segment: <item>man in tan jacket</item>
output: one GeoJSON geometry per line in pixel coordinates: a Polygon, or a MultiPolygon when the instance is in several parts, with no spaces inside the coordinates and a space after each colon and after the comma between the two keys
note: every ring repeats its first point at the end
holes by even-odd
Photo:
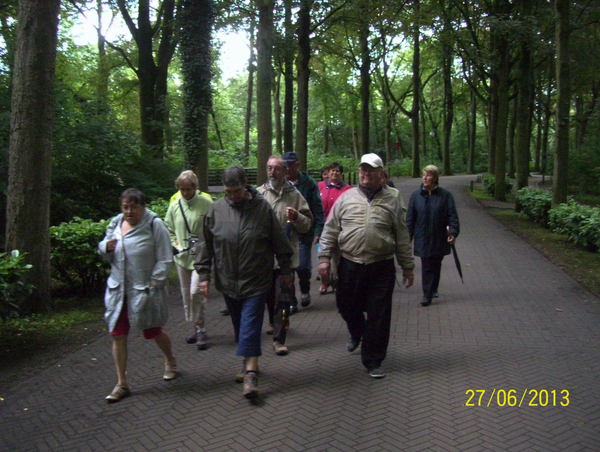
{"type": "Polygon", "coordinates": [[[328,282],[331,272],[330,258],[334,251],[339,251],[341,255],[338,271],[338,279],[336,291],[336,303],[351,335],[346,347],[349,352],[353,352],[362,340],[361,357],[372,378],[382,378],[386,375],[380,364],[385,359],[389,341],[393,293],[395,280],[394,255],[403,271],[403,282],[407,288],[412,286],[414,264],[408,231],[403,220],[403,212],[399,200],[381,185],[383,162],[376,154],[364,154],[359,169],[359,186],[343,193],[331,210],[320,239],[319,272],[324,283],[328,282]]]}
{"type": "MultiPolygon", "coordinates": [[[[273,156],[268,159],[267,166],[268,182],[257,189],[258,193],[271,205],[280,223],[286,232],[294,253],[292,260],[291,269],[297,269],[299,265],[299,233],[305,233],[309,231],[313,222],[313,215],[307,202],[300,193],[285,177],[287,165],[282,157],[273,156]]],[[[293,285],[290,293],[281,294],[281,286],[278,282],[279,271],[276,267],[274,272],[272,289],[267,296],[267,303],[270,325],[268,333],[273,332],[273,347],[276,355],[285,355],[289,352],[285,344],[287,325],[283,324],[282,318],[294,313],[298,308],[293,285]]]]}

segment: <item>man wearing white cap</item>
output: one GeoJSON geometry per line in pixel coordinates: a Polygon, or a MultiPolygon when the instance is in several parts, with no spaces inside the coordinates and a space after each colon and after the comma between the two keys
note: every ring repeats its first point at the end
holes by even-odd
{"type": "Polygon", "coordinates": [[[346,322],[351,337],[345,347],[352,353],[362,341],[361,354],[362,362],[372,378],[382,378],[386,375],[381,365],[386,356],[389,341],[393,293],[395,280],[394,254],[403,271],[403,282],[407,288],[412,286],[414,279],[413,270],[415,266],[408,231],[402,218],[403,214],[400,203],[389,191],[381,186],[381,173],[384,164],[378,155],[371,153],[362,156],[359,171],[359,186],[346,191],[334,205],[327,220],[320,240],[321,248],[319,254],[319,273],[325,284],[331,275],[331,254],[338,249],[341,255],[338,270],[338,279],[336,293],[336,304],[342,317],[346,322]]]}

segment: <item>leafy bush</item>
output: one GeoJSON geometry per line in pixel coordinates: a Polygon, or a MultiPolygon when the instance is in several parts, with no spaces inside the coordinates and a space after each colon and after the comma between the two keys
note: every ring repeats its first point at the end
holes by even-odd
{"type": "Polygon", "coordinates": [[[576,244],[588,249],[590,251],[597,252],[600,246],[600,208],[597,207],[593,208],[588,206],[582,205],[570,200],[568,203],[562,204],[554,208],[549,211],[548,226],[555,232],[568,235],[569,239],[576,244]]]}
{"type": "Polygon", "coordinates": [[[147,205],[147,208],[161,219],[164,220],[169,206],[169,201],[162,198],[157,198],[147,205]]]}
{"type": "MultiPolygon", "coordinates": [[[[494,195],[495,189],[495,176],[490,173],[485,173],[483,176],[483,185],[487,194],[494,195]]],[[[513,185],[509,178],[506,178],[505,182],[506,186],[506,192],[509,193],[512,189],[513,185]]]]}
{"type": "Polygon", "coordinates": [[[552,195],[549,191],[528,187],[524,187],[517,192],[517,201],[520,205],[523,213],[524,213],[533,221],[546,227],[548,223],[548,213],[551,207],[552,195]]]}
{"type": "Polygon", "coordinates": [[[25,275],[33,266],[25,263],[23,257],[18,250],[13,250],[12,253],[0,253],[0,318],[4,321],[10,318],[18,317],[21,302],[33,292],[33,285],[24,283],[25,275]]]}
{"type": "Polygon", "coordinates": [[[85,293],[96,291],[103,286],[108,275],[109,267],[101,258],[97,251],[98,244],[104,237],[109,221],[105,219],[95,223],[91,220],[76,217],[70,222],[50,227],[51,259],[52,269],[56,278],[66,284],[68,289],[85,293]]]}

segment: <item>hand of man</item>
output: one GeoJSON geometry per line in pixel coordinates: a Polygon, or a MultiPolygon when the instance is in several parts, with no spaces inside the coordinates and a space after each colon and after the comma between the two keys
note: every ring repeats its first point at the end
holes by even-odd
{"type": "Polygon", "coordinates": [[[106,242],[106,252],[108,253],[113,252],[116,248],[118,240],[116,239],[112,239],[106,242]]]}
{"type": "Polygon", "coordinates": [[[319,264],[318,268],[319,274],[321,278],[322,284],[325,285],[329,282],[331,275],[331,267],[330,263],[324,262],[319,264]]]}
{"type": "Polygon", "coordinates": [[[294,209],[291,207],[287,207],[286,210],[286,215],[287,219],[293,222],[298,218],[298,211],[294,209]]]}
{"type": "Polygon", "coordinates": [[[320,242],[320,237],[315,236],[314,239],[313,244],[316,245],[320,242]]]}
{"type": "Polygon", "coordinates": [[[208,299],[209,295],[209,281],[203,281],[199,283],[199,287],[201,292],[204,297],[208,299]]]}
{"type": "Polygon", "coordinates": [[[414,276],[406,276],[404,277],[403,278],[403,284],[404,284],[406,288],[410,288],[413,285],[414,281],[414,276]]]}
{"type": "Polygon", "coordinates": [[[293,276],[293,274],[289,274],[285,275],[281,275],[280,279],[281,287],[283,288],[284,286],[290,289],[292,288],[293,276]]]}
{"type": "Polygon", "coordinates": [[[452,236],[448,236],[448,242],[451,246],[455,244],[456,238],[457,237],[452,236]]]}

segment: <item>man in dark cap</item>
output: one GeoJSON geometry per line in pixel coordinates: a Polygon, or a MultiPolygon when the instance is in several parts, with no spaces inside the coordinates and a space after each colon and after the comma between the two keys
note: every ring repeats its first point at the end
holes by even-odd
{"type": "MultiPolygon", "coordinates": [[[[282,156],[287,165],[286,178],[298,189],[308,204],[314,219],[311,229],[307,232],[299,235],[300,243],[300,248],[299,253],[300,263],[297,271],[301,293],[301,307],[307,307],[311,304],[310,289],[310,285],[312,265],[311,253],[312,251],[312,245],[318,243],[320,237],[323,229],[324,221],[324,214],[319,190],[315,181],[304,172],[300,172],[300,162],[295,152],[287,152],[282,156]]],[[[298,311],[298,306],[292,306],[291,311],[291,315],[298,311]]]]}

